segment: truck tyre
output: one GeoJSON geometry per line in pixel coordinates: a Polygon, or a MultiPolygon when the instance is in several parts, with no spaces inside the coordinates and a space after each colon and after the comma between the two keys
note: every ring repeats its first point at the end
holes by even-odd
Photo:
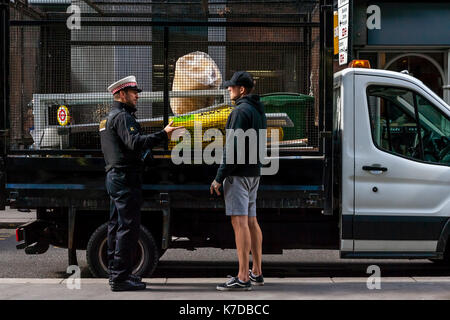
{"type": "Polygon", "coordinates": [[[443,259],[429,259],[429,261],[430,261],[437,265],[442,266],[450,266],[450,258],[447,256],[445,254],[443,259]]]}
{"type": "MultiPolygon", "coordinates": [[[[86,254],[88,266],[94,277],[103,278],[109,278],[107,258],[107,237],[108,223],[104,223],[94,231],[90,238],[87,247],[86,254]]],[[[138,243],[138,247],[136,257],[137,260],[133,269],[133,274],[140,276],[151,276],[157,265],[159,258],[159,252],[152,234],[142,225],[138,243]]]]}
{"type": "Polygon", "coordinates": [[[429,259],[429,260],[438,265],[445,265],[450,266],[450,238],[449,238],[445,249],[443,259],[429,259]]]}

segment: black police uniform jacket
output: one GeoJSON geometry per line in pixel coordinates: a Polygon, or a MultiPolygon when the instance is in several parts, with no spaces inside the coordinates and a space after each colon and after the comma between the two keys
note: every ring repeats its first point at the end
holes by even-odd
{"type": "Polygon", "coordinates": [[[101,121],[99,127],[101,143],[101,147],[106,164],[105,169],[107,173],[111,168],[124,169],[132,169],[139,170],[142,166],[141,155],[147,150],[149,150],[156,145],[168,141],[167,133],[163,130],[153,134],[142,134],[141,128],[134,115],[135,109],[121,102],[114,101],[109,115],[101,121]]]}

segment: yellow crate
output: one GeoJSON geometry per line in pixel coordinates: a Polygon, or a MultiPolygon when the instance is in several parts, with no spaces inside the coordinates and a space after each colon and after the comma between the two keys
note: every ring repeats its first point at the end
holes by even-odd
{"type": "MultiPolygon", "coordinates": [[[[192,147],[196,138],[201,141],[203,148],[212,142],[215,139],[203,139],[205,133],[208,129],[217,128],[222,134],[225,140],[225,126],[229,115],[234,108],[230,106],[224,106],[224,107],[213,110],[200,113],[181,116],[170,117],[168,122],[173,121],[173,126],[184,126],[187,131],[189,131],[191,139],[192,147]],[[202,130],[197,132],[194,129],[195,123],[201,123],[202,130]]],[[[283,140],[283,129],[280,127],[271,127],[273,128],[268,128],[267,137],[270,142],[271,138],[271,129],[274,129],[278,130],[279,136],[279,140],[283,140]]],[[[169,141],[169,149],[172,149],[180,141],[169,141]]]]}

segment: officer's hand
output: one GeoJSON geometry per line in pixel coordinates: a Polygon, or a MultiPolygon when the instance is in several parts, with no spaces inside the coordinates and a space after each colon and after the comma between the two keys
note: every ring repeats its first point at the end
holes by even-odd
{"type": "Polygon", "coordinates": [[[171,136],[173,132],[174,131],[178,129],[180,129],[184,128],[184,126],[172,127],[173,121],[173,119],[164,129],[165,132],[167,133],[169,141],[171,138],[171,136]]]}
{"type": "Polygon", "coordinates": [[[221,194],[219,190],[219,189],[221,186],[220,182],[219,184],[215,179],[211,184],[210,189],[211,196],[215,190],[216,194],[220,196],[221,194]]]}

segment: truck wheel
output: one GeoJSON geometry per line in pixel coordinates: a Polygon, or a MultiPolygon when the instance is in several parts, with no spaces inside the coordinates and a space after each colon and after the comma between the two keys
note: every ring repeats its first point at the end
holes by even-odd
{"type": "MultiPolygon", "coordinates": [[[[108,272],[107,249],[107,237],[108,223],[105,223],[95,230],[88,242],[86,253],[88,266],[94,277],[102,278],[106,278],[109,276],[108,272]]],[[[159,258],[159,252],[152,234],[142,225],[139,238],[135,264],[133,268],[133,274],[141,276],[150,276],[154,271],[157,265],[159,258]]]]}
{"type": "Polygon", "coordinates": [[[427,259],[437,265],[441,266],[442,264],[442,266],[447,265],[449,265],[450,263],[448,260],[442,259],[427,259]]]}
{"type": "Polygon", "coordinates": [[[429,260],[438,265],[446,265],[450,266],[450,238],[448,242],[447,240],[447,245],[445,250],[444,253],[443,259],[429,259],[429,260]]]}

